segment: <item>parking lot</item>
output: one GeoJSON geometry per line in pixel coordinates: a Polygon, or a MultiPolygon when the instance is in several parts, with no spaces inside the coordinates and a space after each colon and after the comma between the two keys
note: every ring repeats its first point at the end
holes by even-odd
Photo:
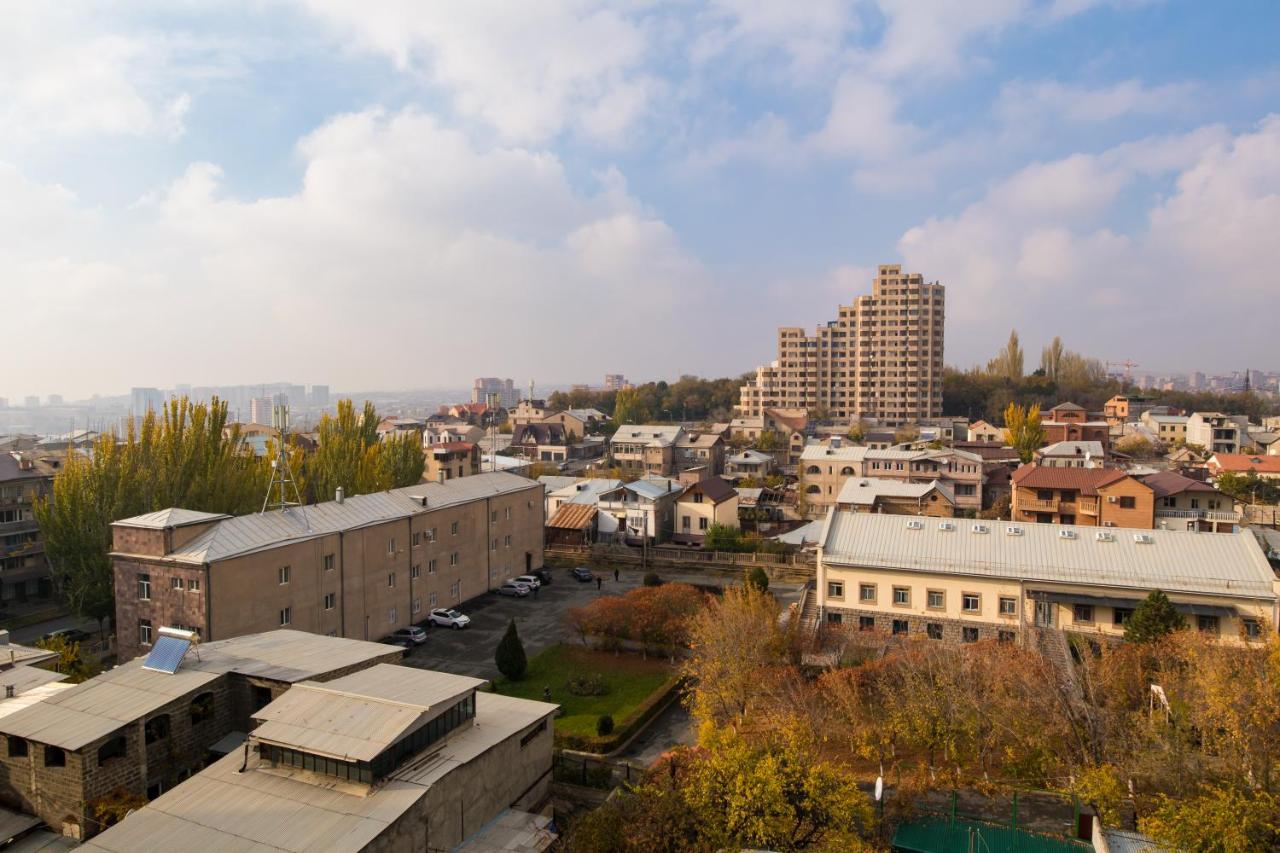
{"type": "MultiPolygon", "coordinates": [[[[471,618],[471,625],[463,631],[437,627],[429,628],[427,642],[409,652],[404,663],[418,667],[489,679],[498,675],[494,660],[494,651],[509,621],[514,618],[527,654],[530,658],[546,647],[571,637],[564,620],[568,610],[604,595],[618,595],[640,585],[644,573],[637,570],[622,570],[619,581],[615,581],[612,570],[601,570],[602,584],[598,591],[595,583],[581,583],[574,580],[565,568],[551,569],[554,579],[551,585],[544,584],[537,594],[522,598],[503,597],[490,592],[456,608],[471,618]]],[[[724,577],[664,573],[664,580],[719,585],[724,577]]],[[[779,584],[774,590],[784,607],[798,598],[799,586],[779,584]]]]}

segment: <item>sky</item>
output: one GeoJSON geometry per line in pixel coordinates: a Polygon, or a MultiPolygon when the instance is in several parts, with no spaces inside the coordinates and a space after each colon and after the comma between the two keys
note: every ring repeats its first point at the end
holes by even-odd
{"type": "Polygon", "coordinates": [[[772,359],[777,325],[816,326],[868,288],[877,263],[899,263],[947,286],[946,361],[962,368],[986,361],[1015,327],[1033,357],[1054,336],[1089,356],[1138,362],[1136,373],[1280,367],[1274,344],[1280,246],[1280,7],[1268,0],[1215,3],[1144,0],[855,0],[660,2],[245,0],[0,2],[0,286],[9,356],[0,395],[122,393],[130,387],[252,383],[277,378],[349,389],[455,387],[489,374],[547,383],[600,381],[606,371],[638,379],[738,375],[772,359]]]}

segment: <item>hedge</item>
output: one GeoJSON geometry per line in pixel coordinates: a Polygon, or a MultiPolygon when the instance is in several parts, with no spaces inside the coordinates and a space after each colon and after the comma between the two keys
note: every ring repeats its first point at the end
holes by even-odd
{"type": "Polygon", "coordinates": [[[641,704],[607,736],[587,736],[556,733],[555,738],[558,747],[601,755],[609,753],[617,749],[656,716],[664,708],[671,695],[683,687],[685,677],[677,675],[667,681],[641,704]]]}

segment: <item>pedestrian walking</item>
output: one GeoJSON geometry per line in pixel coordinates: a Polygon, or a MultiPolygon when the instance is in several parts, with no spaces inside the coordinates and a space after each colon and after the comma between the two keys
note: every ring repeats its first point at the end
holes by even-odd
{"type": "Polygon", "coordinates": [[[602,578],[597,574],[595,579],[596,579],[597,586],[598,592],[602,587],[602,578]]]}
{"type": "Polygon", "coordinates": [[[620,581],[620,571],[617,567],[614,570],[615,583],[616,582],[620,581]]]}

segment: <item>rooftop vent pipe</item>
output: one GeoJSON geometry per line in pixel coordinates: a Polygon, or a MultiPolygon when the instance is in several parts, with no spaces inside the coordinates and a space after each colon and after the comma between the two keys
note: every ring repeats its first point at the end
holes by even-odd
{"type": "Polygon", "coordinates": [[[335,491],[335,502],[340,505],[344,503],[345,496],[345,492],[344,487],[338,486],[335,491]]]}

